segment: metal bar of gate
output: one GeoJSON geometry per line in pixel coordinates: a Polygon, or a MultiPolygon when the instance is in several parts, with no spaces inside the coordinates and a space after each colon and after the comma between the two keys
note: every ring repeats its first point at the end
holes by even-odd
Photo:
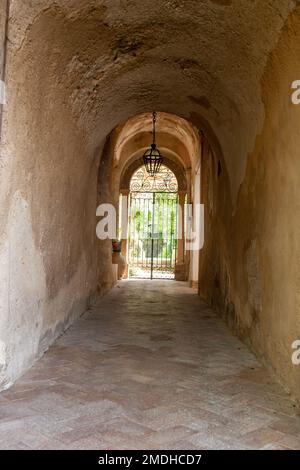
{"type": "Polygon", "coordinates": [[[152,220],[151,239],[151,281],[153,278],[154,260],[154,238],[155,222],[154,217],[155,219],[155,192],[153,192],[152,209],[152,220]]]}
{"type": "Polygon", "coordinates": [[[149,193],[131,194],[131,208],[130,229],[129,233],[130,237],[130,252],[129,261],[133,276],[152,278],[173,278],[177,255],[176,229],[177,219],[176,205],[177,201],[177,195],[173,194],[154,193],[149,193]]]}

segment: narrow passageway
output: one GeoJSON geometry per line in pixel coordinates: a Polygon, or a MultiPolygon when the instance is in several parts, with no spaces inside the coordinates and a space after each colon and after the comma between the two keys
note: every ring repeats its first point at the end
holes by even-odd
{"type": "Polygon", "coordinates": [[[240,341],[232,335],[223,322],[212,310],[203,304],[195,292],[184,283],[172,281],[131,281],[121,282],[72,326],[28,372],[0,397],[0,448],[71,449],[199,449],[262,448],[271,449],[300,448],[300,421],[289,398],[267,371],[240,341]]]}

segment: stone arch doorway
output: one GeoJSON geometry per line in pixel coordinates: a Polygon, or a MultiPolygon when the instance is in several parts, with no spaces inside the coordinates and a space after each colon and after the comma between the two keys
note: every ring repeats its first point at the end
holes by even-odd
{"type": "Polygon", "coordinates": [[[166,165],[162,165],[159,173],[153,177],[148,174],[144,166],[140,166],[132,176],[130,183],[128,249],[128,268],[129,277],[149,279],[174,279],[177,254],[178,230],[178,212],[177,208],[178,196],[178,183],[175,174],[166,165]]]}
{"type": "MultiPolygon", "coordinates": [[[[161,213],[157,215],[157,223],[162,224],[161,215],[165,210],[165,215],[169,217],[169,225],[165,239],[165,244],[169,243],[169,256],[172,239],[175,246],[175,252],[169,260],[169,269],[164,273],[162,268],[160,273],[154,268],[158,265],[158,260],[154,260],[153,269],[153,278],[160,278],[181,280],[183,281],[187,280],[190,260],[190,253],[185,250],[185,235],[184,231],[185,209],[185,203],[188,198],[189,187],[186,170],[182,164],[174,158],[172,159],[165,155],[163,169],[160,175],[155,181],[151,181],[143,168],[143,161],[141,158],[131,159],[123,171],[120,180],[119,224],[125,214],[126,221],[129,214],[129,223],[127,224],[126,235],[122,241],[122,254],[126,260],[126,272],[125,277],[129,277],[134,275],[130,265],[132,261],[132,253],[130,250],[130,244],[132,240],[132,226],[133,222],[130,214],[133,201],[136,207],[138,203],[147,205],[151,199],[151,210],[153,203],[153,197],[155,197],[157,210],[159,211],[159,206],[168,205],[170,207],[160,208],[161,213]],[[176,205],[176,213],[174,213],[176,205]]],[[[168,265],[168,261],[162,256],[163,252],[160,252],[161,256],[160,263],[163,268],[163,264],[168,265]]],[[[143,278],[151,278],[151,267],[148,266],[148,272],[144,273],[143,278]]],[[[147,242],[144,241],[145,249],[147,248],[147,242]]],[[[154,240],[154,245],[159,243],[154,240]]]]}
{"type": "MultiPolygon", "coordinates": [[[[133,117],[116,127],[107,138],[101,154],[101,159],[98,170],[97,197],[98,204],[110,202],[115,208],[116,214],[116,244],[112,246],[109,240],[103,240],[98,244],[99,274],[99,286],[100,292],[105,292],[112,287],[118,278],[128,278],[129,273],[128,264],[129,255],[128,232],[128,221],[130,194],[130,184],[132,176],[143,164],[143,155],[152,137],[152,113],[144,113],[133,117]],[[115,252],[121,250],[121,254],[116,255],[115,252]],[[122,270],[118,267],[122,265],[122,270]]],[[[178,202],[181,208],[183,231],[185,228],[185,203],[192,204],[194,199],[195,173],[199,165],[201,154],[203,137],[199,130],[188,121],[178,116],[159,111],[158,145],[164,157],[164,165],[172,171],[176,177],[178,186],[178,202]]],[[[175,279],[179,281],[193,281],[191,271],[194,264],[194,259],[198,257],[198,253],[189,251],[185,244],[185,233],[177,243],[175,271],[175,279]]],[[[187,217],[191,218],[188,212],[187,217]]]]}

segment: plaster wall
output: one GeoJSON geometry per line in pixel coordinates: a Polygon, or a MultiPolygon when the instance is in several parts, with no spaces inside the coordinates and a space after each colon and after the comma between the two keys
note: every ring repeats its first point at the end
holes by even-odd
{"type": "Polygon", "coordinates": [[[41,67],[40,61],[51,47],[43,35],[34,52],[29,41],[22,49],[22,54],[8,54],[6,81],[7,85],[7,104],[3,109],[0,176],[0,345],[0,388],[7,387],[42,354],[56,337],[87,309],[90,297],[97,291],[97,253],[95,229],[96,216],[98,159],[89,154],[84,133],[74,122],[70,110],[70,103],[63,94],[52,69],[41,67]]]}
{"type": "Polygon", "coordinates": [[[300,184],[299,141],[300,108],[291,103],[291,83],[300,76],[299,60],[300,48],[300,11],[295,11],[286,24],[276,47],[269,56],[261,83],[261,94],[265,107],[265,119],[262,131],[257,137],[254,151],[249,154],[245,178],[239,190],[236,211],[232,206],[229,195],[229,181],[222,161],[223,172],[218,176],[218,158],[209,151],[203,161],[203,191],[202,196],[206,209],[206,245],[200,256],[200,295],[221,313],[235,332],[246,341],[257,354],[270,365],[280,380],[296,399],[300,400],[300,367],[292,364],[292,343],[300,337],[300,305],[299,301],[300,257],[300,219],[299,190],[300,184]]]}
{"type": "MultiPolygon", "coordinates": [[[[134,116],[154,110],[175,114],[187,119],[197,128],[203,130],[212,147],[202,160],[204,200],[207,204],[206,243],[200,261],[201,294],[223,312],[232,326],[277,372],[283,382],[299,396],[299,370],[290,364],[290,342],[299,335],[299,261],[298,190],[299,186],[298,157],[299,109],[292,106],[289,99],[290,83],[299,77],[299,5],[295,0],[238,0],[197,2],[190,0],[112,2],[108,0],[11,0],[7,48],[7,104],[3,109],[0,164],[0,354],[1,386],[6,387],[29,366],[73,319],[85,310],[91,296],[108,288],[112,278],[108,269],[110,248],[100,249],[95,234],[97,201],[106,191],[117,204],[118,193],[113,181],[104,181],[105,143],[114,128],[134,116]]],[[[3,0],[0,7],[2,25],[3,0]]],[[[114,157],[109,153],[109,165],[114,157]]]]}

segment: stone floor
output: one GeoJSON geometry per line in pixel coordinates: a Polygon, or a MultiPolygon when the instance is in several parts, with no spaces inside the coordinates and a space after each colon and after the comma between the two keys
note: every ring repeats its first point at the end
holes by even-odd
{"type": "Polygon", "coordinates": [[[290,400],[244,345],[234,337],[223,323],[210,309],[203,305],[194,291],[183,284],[172,281],[122,281],[99,305],[88,312],[67,331],[32,369],[9,390],[0,395],[0,449],[249,449],[300,449],[300,418],[290,400]]]}

